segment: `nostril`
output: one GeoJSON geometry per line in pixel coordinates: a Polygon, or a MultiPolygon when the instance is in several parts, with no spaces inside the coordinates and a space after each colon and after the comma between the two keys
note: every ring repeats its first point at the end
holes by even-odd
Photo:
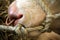
{"type": "Polygon", "coordinates": [[[17,20],[18,19],[23,17],[23,14],[18,14],[17,16],[17,20]]]}
{"type": "Polygon", "coordinates": [[[10,19],[19,19],[23,17],[23,14],[13,14],[9,15],[10,19]]]}

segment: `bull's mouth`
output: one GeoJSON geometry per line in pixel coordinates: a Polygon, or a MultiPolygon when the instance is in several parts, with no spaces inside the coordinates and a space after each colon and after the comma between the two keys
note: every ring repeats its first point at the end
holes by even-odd
{"type": "Polygon", "coordinates": [[[6,19],[5,25],[6,24],[8,26],[12,25],[13,26],[14,26],[18,23],[19,19],[20,19],[24,16],[22,15],[21,14],[20,18],[10,18],[9,15],[6,19]]]}

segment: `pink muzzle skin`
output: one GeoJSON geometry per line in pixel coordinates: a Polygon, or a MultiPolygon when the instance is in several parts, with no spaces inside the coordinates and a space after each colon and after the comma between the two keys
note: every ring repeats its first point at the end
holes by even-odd
{"type": "Polygon", "coordinates": [[[9,17],[11,20],[15,19],[14,25],[16,25],[18,20],[19,19],[23,17],[23,13],[22,15],[19,11],[18,13],[18,7],[17,9],[16,5],[14,1],[9,7],[8,9],[8,13],[9,17]]]}

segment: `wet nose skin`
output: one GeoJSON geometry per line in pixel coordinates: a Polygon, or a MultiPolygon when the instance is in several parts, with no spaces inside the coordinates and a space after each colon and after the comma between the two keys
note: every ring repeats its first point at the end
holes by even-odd
{"type": "Polygon", "coordinates": [[[18,13],[18,10],[15,4],[15,0],[9,7],[8,10],[8,14],[11,19],[18,19],[22,17],[23,15],[20,13],[18,13]]]}

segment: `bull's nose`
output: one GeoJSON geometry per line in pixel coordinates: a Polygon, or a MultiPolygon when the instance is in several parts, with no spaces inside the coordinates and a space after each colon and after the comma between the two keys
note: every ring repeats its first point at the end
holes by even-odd
{"type": "Polygon", "coordinates": [[[8,14],[11,19],[18,19],[22,17],[23,15],[19,12],[18,11],[18,10],[15,4],[11,4],[8,9],[8,14]]]}

